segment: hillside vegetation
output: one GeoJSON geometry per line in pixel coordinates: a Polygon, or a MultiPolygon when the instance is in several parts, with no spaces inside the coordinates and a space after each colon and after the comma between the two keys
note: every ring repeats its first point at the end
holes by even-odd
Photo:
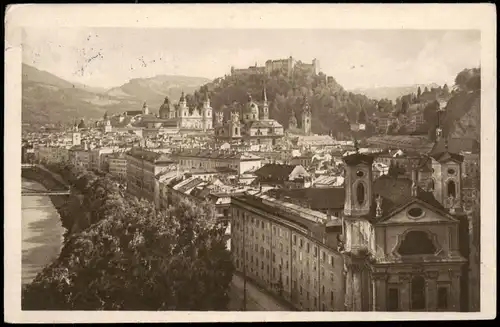
{"type": "Polygon", "coordinates": [[[263,89],[265,85],[268,100],[270,105],[270,117],[277,120],[287,129],[291,115],[295,115],[300,128],[301,122],[301,115],[303,111],[304,98],[306,96],[313,115],[312,124],[312,132],[320,134],[327,134],[333,131],[339,135],[349,133],[350,129],[349,123],[356,121],[360,112],[364,112],[364,116],[370,115],[375,112],[377,101],[372,100],[365,96],[346,91],[342,86],[337,83],[333,77],[328,77],[322,73],[314,76],[296,69],[293,76],[288,77],[285,72],[277,71],[270,75],[225,76],[203,86],[187,99],[194,105],[201,105],[206,91],[210,95],[214,109],[219,110],[225,106],[231,108],[234,102],[245,104],[249,93],[255,101],[263,101],[263,89]]]}
{"type": "Polygon", "coordinates": [[[391,87],[385,87],[363,88],[359,88],[351,90],[352,92],[361,94],[365,95],[370,98],[378,100],[387,99],[392,101],[396,101],[396,99],[408,94],[415,92],[419,88],[423,89],[426,88],[430,89],[439,87],[439,85],[433,83],[431,84],[420,84],[407,86],[391,87]]]}
{"type": "Polygon", "coordinates": [[[407,94],[397,97],[394,103],[390,98],[371,99],[364,95],[347,91],[331,77],[321,73],[314,76],[296,69],[291,77],[282,70],[269,75],[224,76],[204,85],[192,95],[188,95],[188,102],[193,106],[201,106],[205,93],[209,94],[212,100],[212,106],[217,110],[229,110],[239,106],[234,102],[245,103],[249,93],[255,101],[262,101],[263,97],[262,92],[265,85],[270,106],[270,117],[276,119],[287,129],[291,115],[295,115],[300,128],[304,96],[308,99],[313,114],[312,131],[318,134],[333,134],[340,138],[349,137],[350,129],[349,124],[356,121],[365,122],[367,127],[365,136],[376,134],[427,134],[430,139],[434,138],[437,125],[437,111],[440,102],[447,103],[446,114],[440,119],[445,133],[474,137],[479,135],[480,69],[465,69],[457,75],[454,86],[432,84],[424,87],[418,86],[407,94]],[[417,129],[412,131],[410,127],[411,115],[423,111],[424,124],[417,129]],[[380,131],[376,129],[378,118],[393,116],[395,121],[387,130],[380,131]]]}

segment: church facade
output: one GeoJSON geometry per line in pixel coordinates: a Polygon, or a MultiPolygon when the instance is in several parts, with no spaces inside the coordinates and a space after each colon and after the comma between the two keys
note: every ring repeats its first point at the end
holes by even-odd
{"type": "MultiPolygon", "coordinates": [[[[236,268],[265,288],[283,297],[299,310],[324,311],[467,311],[469,307],[467,297],[468,271],[467,267],[468,247],[467,223],[461,211],[461,156],[447,152],[434,154],[432,178],[435,182],[433,190],[424,190],[418,186],[418,160],[412,166],[413,172],[410,178],[384,175],[373,180],[372,166],[374,157],[358,153],[344,157],[345,169],[344,210],[339,218],[303,207],[297,207],[265,193],[249,194],[237,197],[232,201],[233,215],[232,249],[236,268]]],[[[340,199],[317,199],[311,201],[336,202],[340,199]]],[[[332,196],[326,190],[324,196],[332,196]]],[[[322,197],[319,190],[317,196],[322,197]]]]}
{"type": "Polygon", "coordinates": [[[229,112],[229,117],[225,117],[222,111],[217,112],[215,117],[214,134],[216,139],[222,141],[242,142],[251,145],[261,144],[274,145],[276,141],[282,138],[284,134],[283,126],[273,119],[269,119],[269,109],[266,91],[264,88],[263,93],[263,100],[260,108],[257,103],[253,101],[249,94],[247,103],[243,105],[241,110],[234,109],[229,112]]]}
{"type": "Polygon", "coordinates": [[[102,128],[105,133],[111,132],[115,129],[131,128],[142,129],[142,136],[152,136],[164,133],[191,132],[210,132],[213,128],[213,112],[208,95],[206,97],[201,108],[189,108],[183,92],[178,103],[174,105],[167,96],[165,98],[164,103],[160,106],[158,115],[151,113],[145,102],[141,111],[129,111],[116,116],[110,117],[106,113],[101,124],[102,128]]]}

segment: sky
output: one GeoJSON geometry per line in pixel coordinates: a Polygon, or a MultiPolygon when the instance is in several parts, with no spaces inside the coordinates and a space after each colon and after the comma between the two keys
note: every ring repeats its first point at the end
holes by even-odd
{"type": "Polygon", "coordinates": [[[480,66],[480,32],[471,30],[438,31],[426,30],[373,30],[239,29],[195,29],[71,28],[44,29],[38,27],[24,30],[23,39],[23,62],[56,75],[69,81],[81,83],[94,87],[110,88],[121,85],[133,78],[152,77],[156,75],[178,75],[204,77],[212,79],[230,73],[230,67],[243,68],[256,64],[263,65],[266,60],[293,57],[309,64],[314,57],[319,60],[320,70],[326,74],[333,77],[346,89],[398,86],[433,83],[452,85],[455,77],[462,69],[480,66]]]}

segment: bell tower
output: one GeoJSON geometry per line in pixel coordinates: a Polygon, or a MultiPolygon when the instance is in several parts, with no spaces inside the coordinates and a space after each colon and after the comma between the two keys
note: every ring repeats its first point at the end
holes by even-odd
{"type": "Polygon", "coordinates": [[[302,128],[305,135],[309,135],[311,131],[311,120],[312,116],[309,104],[306,96],[304,96],[304,100],[302,118],[302,128]]]}
{"type": "Polygon", "coordinates": [[[212,129],[212,118],[213,120],[212,113],[212,108],[210,104],[210,99],[208,95],[209,94],[205,94],[205,99],[203,103],[202,114],[202,127],[204,131],[212,129]]]}
{"type": "Polygon", "coordinates": [[[344,157],[345,169],[345,197],[343,225],[345,244],[343,251],[345,266],[345,276],[346,280],[345,289],[345,302],[347,311],[369,311],[369,295],[370,275],[368,269],[370,255],[375,251],[375,240],[373,227],[370,222],[371,209],[373,201],[372,188],[372,165],[374,158],[367,155],[361,154],[356,151],[357,153],[344,157]]]}
{"type": "Polygon", "coordinates": [[[144,116],[145,115],[149,115],[149,109],[146,102],[144,102],[142,110],[144,116]]]}
{"type": "Polygon", "coordinates": [[[229,135],[232,137],[240,137],[241,135],[241,126],[240,121],[239,114],[237,111],[233,111],[230,115],[229,126],[229,135]]]}
{"type": "Polygon", "coordinates": [[[266,87],[264,85],[263,94],[263,103],[261,112],[260,117],[261,120],[265,120],[269,119],[269,109],[267,97],[266,87]]]}
{"type": "Polygon", "coordinates": [[[218,125],[223,125],[224,117],[224,113],[222,111],[219,111],[215,112],[215,124],[218,125]]]}
{"type": "Polygon", "coordinates": [[[461,183],[463,156],[459,154],[448,152],[447,142],[445,139],[445,151],[443,152],[435,153],[431,155],[433,173],[432,174],[432,179],[434,184],[433,195],[445,208],[449,210],[452,214],[462,209],[462,187],[461,183]]]}
{"type": "Polygon", "coordinates": [[[345,166],[345,188],[346,194],[345,198],[344,213],[345,216],[364,216],[369,214],[373,202],[372,195],[372,165],[374,158],[370,156],[358,153],[356,153],[344,158],[345,166]]]}

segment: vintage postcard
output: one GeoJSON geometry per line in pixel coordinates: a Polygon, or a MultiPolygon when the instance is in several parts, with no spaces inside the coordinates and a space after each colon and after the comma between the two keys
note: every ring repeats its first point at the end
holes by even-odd
{"type": "Polygon", "coordinates": [[[62,5],[9,5],[5,18],[5,212],[4,311],[7,322],[116,322],[440,320],[494,319],[496,299],[496,154],[496,6],[489,4],[304,4],[62,5]]]}

